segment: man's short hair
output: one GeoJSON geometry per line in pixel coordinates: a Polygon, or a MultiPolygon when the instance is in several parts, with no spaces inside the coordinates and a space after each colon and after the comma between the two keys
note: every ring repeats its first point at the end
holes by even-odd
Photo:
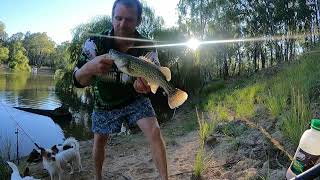
{"type": "Polygon", "coordinates": [[[114,16],[114,11],[117,4],[121,4],[127,7],[136,7],[137,11],[137,20],[139,21],[141,20],[142,12],[142,5],[140,1],[138,0],[116,0],[113,5],[112,12],[112,19],[114,16]]]}

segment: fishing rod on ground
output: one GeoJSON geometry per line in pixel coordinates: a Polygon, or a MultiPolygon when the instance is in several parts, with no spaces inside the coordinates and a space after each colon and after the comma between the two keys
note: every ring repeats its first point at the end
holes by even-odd
{"type": "MultiPolygon", "coordinates": [[[[22,130],[33,143],[39,150],[40,148],[40,147],[33,139],[30,134],[25,131],[21,126],[15,119],[13,116],[13,113],[10,113],[7,109],[3,104],[3,103],[0,102],[2,107],[3,107],[3,108],[8,114],[11,120],[15,122],[17,126],[22,130]]],[[[18,129],[17,127],[17,131],[14,133],[18,133],[18,129]]]]}
{"type": "Polygon", "coordinates": [[[320,163],[316,165],[304,172],[291,179],[292,180],[301,180],[314,179],[320,176],[320,163]]]}

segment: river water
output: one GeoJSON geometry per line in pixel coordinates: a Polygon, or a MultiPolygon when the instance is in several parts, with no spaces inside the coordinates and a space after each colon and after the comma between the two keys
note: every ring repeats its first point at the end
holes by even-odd
{"type": "Polygon", "coordinates": [[[64,101],[64,105],[68,97],[69,96],[60,97],[55,91],[55,86],[54,75],[48,71],[44,72],[38,71],[38,74],[24,73],[14,73],[0,68],[0,156],[6,159],[15,159],[17,156],[17,144],[18,148],[19,157],[29,154],[35,146],[34,143],[36,143],[43,147],[50,147],[55,144],[62,143],[65,138],[72,136],[79,140],[85,140],[92,137],[90,130],[91,126],[90,117],[90,112],[78,106],[74,106],[71,100],[67,101],[73,116],[72,121],[64,121],[64,120],[57,122],[49,117],[34,114],[18,110],[12,107],[22,107],[52,110],[61,106],[64,101]]]}

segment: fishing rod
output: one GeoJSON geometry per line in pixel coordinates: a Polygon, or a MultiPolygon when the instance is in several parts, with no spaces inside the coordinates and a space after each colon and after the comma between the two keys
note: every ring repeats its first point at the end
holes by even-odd
{"type": "Polygon", "coordinates": [[[304,172],[291,179],[292,180],[308,180],[315,179],[315,178],[320,176],[320,164],[318,164],[316,165],[304,172]]]}
{"type": "Polygon", "coordinates": [[[145,42],[161,42],[163,41],[149,40],[151,39],[135,38],[127,37],[117,36],[113,36],[100,34],[92,33],[85,33],[86,35],[91,36],[101,37],[105,38],[114,39],[125,40],[130,41],[145,42]]]}
{"type": "Polygon", "coordinates": [[[34,144],[39,150],[40,148],[40,147],[33,139],[30,134],[25,131],[15,119],[14,120],[13,114],[9,113],[9,112],[3,104],[4,103],[0,102],[4,110],[8,113],[10,117],[16,124],[27,136],[34,144]]]}

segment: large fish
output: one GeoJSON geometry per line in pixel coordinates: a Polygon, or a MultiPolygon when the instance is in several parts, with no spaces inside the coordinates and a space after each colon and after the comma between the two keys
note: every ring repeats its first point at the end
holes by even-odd
{"type": "Polygon", "coordinates": [[[170,108],[173,109],[181,105],[186,101],[188,97],[187,93],[179,89],[174,87],[169,81],[171,80],[171,72],[169,68],[165,67],[156,66],[151,60],[147,58],[142,56],[138,58],[130,55],[119,52],[115,50],[111,49],[108,54],[109,57],[114,60],[114,62],[120,71],[134,77],[141,77],[145,79],[148,83],[153,93],[157,93],[156,92],[159,86],[162,87],[168,96],[168,103],[170,108]]]}

